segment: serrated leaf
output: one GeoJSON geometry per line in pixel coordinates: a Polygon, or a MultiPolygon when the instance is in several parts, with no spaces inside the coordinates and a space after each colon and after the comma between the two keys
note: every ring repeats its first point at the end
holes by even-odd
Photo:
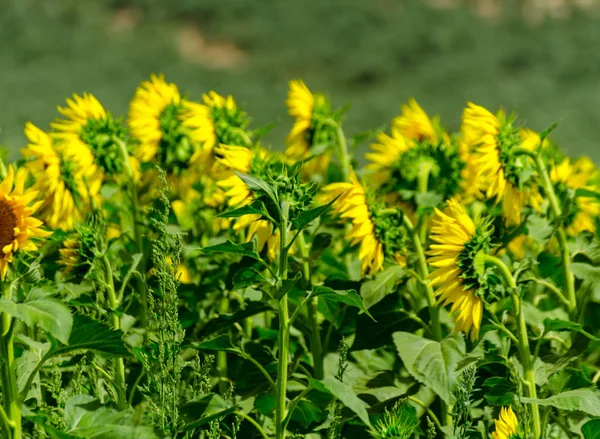
{"type": "Polygon", "coordinates": [[[309,383],[311,387],[317,390],[331,394],[343,404],[355,413],[363,422],[366,426],[371,426],[367,410],[370,406],[358,397],[350,386],[338,380],[334,377],[328,377],[322,380],[318,380],[310,379],[309,383]]]}
{"type": "Polygon", "coordinates": [[[190,344],[190,347],[202,351],[223,351],[235,353],[240,353],[241,351],[233,344],[229,335],[223,334],[212,339],[197,343],[190,344]]]}
{"type": "Polygon", "coordinates": [[[273,188],[265,181],[259,178],[243,173],[236,171],[234,171],[237,176],[246,184],[248,188],[254,191],[261,192],[265,193],[273,202],[277,204],[277,197],[275,192],[273,188]]]}
{"type": "Polygon", "coordinates": [[[435,392],[449,405],[452,401],[452,391],[457,381],[458,374],[456,370],[458,364],[465,355],[465,344],[463,338],[456,336],[446,338],[439,342],[428,339],[406,332],[398,332],[393,334],[393,339],[398,353],[409,373],[418,381],[426,385],[435,392]]]}
{"type": "Polygon", "coordinates": [[[93,351],[104,356],[115,357],[125,357],[130,355],[123,341],[123,332],[119,330],[115,330],[102,323],[84,315],[75,314],[73,321],[73,329],[69,338],[66,346],[56,347],[47,354],[53,356],[75,351],[93,351]]]}
{"type": "Polygon", "coordinates": [[[318,218],[326,212],[332,205],[343,193],[343,192],[336,196],[336,197],[326,204],[312,209],[302,211],[299,215],[291,219],[291,222],[295,229],[300,230],[304,229],[307,226],[313,221],[318,218]]]}
{"type": "Polygon", "coordinates": [[[216,216],[223,218],[233,218],[251,214],[264,216],[267,213],[263,203],[259,200],[255,200],[254,202],[229,211],[224,212],[216,216]]]}
{"type": "Polygon", "coordinates": [[[596,283],[600,282],[600,267],[596,267],[586,263],[579,262],[575,262],[570,265],[571,270],[575,277],[583,281],[592,283],[596,283]]]}
{"type": "Polygon", "coordinates": [[[368,309],[379,302],[387,295],[394,291],[396,285],[399,279],[403,277],[406,271],[404,267],[396,265],[389,267],[382,272],[378,273],[375,278],[362,284],[360,291],[360,295],[363,300],[365,308],[368,309]]]}
{"type": "Polygon", "coordinates": [[[522,402],[530,404],[537,404],[543,406],[550,406],[561,410],[570,411],[581,411],[593,416],[600,416],[600,391],[595,388],[583,388],[560,393],[551,397],[543,399],[536,399],[523,397],[522,402]]]}
{"type": "Polygon", "coordinates": [[[38,326],[64,344],[68,342],[69,337],[73,323],[73,319],[70,311],[66,305],[59,301],[51,298],[46,293],[41,290],[32,291],[24,303],[15,303],[9,300],[4,299],[0,299],[0,311],[8,314],[22,321],[31,328],[38,326]]]}
{"type": "Polygon", "coordinates": [[[354,290],[342,291],[323,286],[314,286],[312,294],[313,297],[320,297],[328,301],[336,303],[341,303],[358,308],[366,314],[372,319],[375,320],[366,308],[359,294],[354,290]]]}
{"type": "Polygon", "coordinates": [[[539,243],[540,247],[544,247],[547,243],[552,235],[554,231],[554,227],[550,224],[547,218],[542,217],[538,215],[533,214],[528,216],[526,223],[527,230],[528,232],[528,236],[532,238],[539,243]]]}
{"type": "Polygon", "coordinates": [[[226,242],[206,247],[202,249],[203,253],[207,254],[218,253],[231,253],[249,257],[260,261],[260,257],[256,250],[255,244],[252,241],[244,243],[238,244],[228,240],[226,242]]]}
{"type": "Polygon", "coordinates": [[[244,267],[236,272],[233,277],[233,283],[235,288],[240,289],[248,287],[252,285],[267,283],[271,283],[267,279],[262,276],[257,270],[251,267],[244,267]]]}

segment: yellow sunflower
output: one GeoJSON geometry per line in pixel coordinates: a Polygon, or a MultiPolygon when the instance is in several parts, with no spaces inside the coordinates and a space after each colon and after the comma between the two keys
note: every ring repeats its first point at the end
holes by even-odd
{"type": "Polygon", "coordinates": [[[401,115],[393,119],[392,126],[398,133],[406,139],[413,140],[419,142],[425,140],[436,143],[438,139],[438,135],[432,121],[426,113],[418,104],[415,100],[411,98],[408,103],[401,107],[402,111],[401,115]]]}
{"type": "Polygon", "coordinates": [[[33,242],[33,238],[43,238],[52,234],[41,229],[43,222],[32,216],[41,205],[41,201],[29,206],[37,195],[37,191],[31,190],[24,190],[24,186],[27,172],[24,168],[19,169],[16,176],[12,166],[9,166],[7,176],[0,185],[0,248],[2,252],[0,259],[0,279],[5,280],[9,265],[13,260],[13,256],[18,250],[25,251],[32,251],[37,250],[37,245],[33,242]]]}
{"type": "Polygon", "coordinates": [[[102,171],[98,166],[93,152],[84,138],[86,127],[97,122],[101,122],[107,120],[107,114],[100,102],[92,95],[84,92],[82,97],[74,94],[72,99],[66,98],[67,107],[58,107],[58,111],[67,119],[58,119],[50,124],[53,131],[50,135],[55,141],[56,149],[78,164],[84,172],[89,186],[98,191],[102,183],[102,171]]]}
{"type": "Polygon", "coordinates": [[[384,133],[377,134],[376,139],[377,143],[369,145],[372,151],[364,155],[369,162],[366,167],[367,170],[372,171],[369,175],[370,180],[377,186],[381,185],[391,180],[394,171],[393,167],[400,159],[402,155],[410,149],[411,145],[396,127],[392,126],[391,135],[384,133]]]}
{"type": "Polygon", "coordinates": [[[314,135],[313,123],[314,113],[317,108],[324,108],[328,106],[325,97],[320,94],[313,94],[308,88],[302,80],[292,80],[289,84],[289,90],[286,105],[288,108],[288,114],[295,118],[292,128],[286,139],[286,156],[292,160],[307,160],[303,168],[306,175],[322,174],[328,167],[331,160],[331,154],[329,151],[311,158],[312,153],[311,148],[317,139],[313,139],[314,135]]]}
{"type": "Polygon", "coordinates": [[[94,181],[91,188],[86,185],[86,178],[83,165],[74,161],[77,157],[69,158],[66,154],[56,150],[49,135],[31,123],[27,123],[25,127],[25,133],[29,141],[29,145],[21,150],[23,157],[29,160],[25,166],[35,179],[34,190],[38,191],[39,195],[42,200],[38,214],[48,226],[54,229],[71,230],[81,220],[85,210],[92,201],[98,202],[96,198],[100,187],[97,180],[94,181]]]}
{"type": "Polygon", "coordinates": [[[511,407],[502,407],[499,420],[495,420],[495,425],[496,431],[492,435],[492,439],[509,439],[517,437],[518,420],[516,416],[511,407]]]}
{"type": "Polygon", "coordinates": [[[346,236],[353,246],[360,243],[359,258],[362,262],[361,268],[363,274],[373,275],[383,268],[384,254],[384,247],[376,235],[376,228],[370,212],[365,190],[353,172],[350,177],[350,182],[331,183],[322,189],[323,194],[320,198],[321,202],[325,203],[330,201],[341,194],[332,206],[332,211],[342,218],[348,218],[353,224],[346,236]]]}
{"type": "MultiPolygon", "coordinates": [[[[592,183],[597,178],[598,172],[594,164],[588,158],[584,157],[573,162],[568,158],[564,159],[560,164],[551,167],[550,176],[554,184],[559,186],[557,192],[563,192],[566,188],[575,191],[578,189],[585,189],[595,192],[600,192],[600,188],[592,183]]],[[[568,220],[566,230],[569,235],[574,237],[583,232],[596,233],[596,220],[600,215],[600,204],[596,197],[582,196],[577,196],[573,208],[573,211],[568,220]]]]}
{"type": "Polygon", "coordinates": [[[473,256],[485,247],[486,243],[485,236],[480,235],[483,228],[476,228],[472,219],[468,216],[463,207],[457,199],[452,199],[447,202],[448,206],[445,212],[435,209],[436,216],[433,221],[431,239],[435,244],[430,245],[428,263],[437,269],[429,275],[431,285],[437,287],[436,294],[444,305],[452,303],[451,312],[455,315],[456,331],[463,331],[470,334],[472,341],[478,337],[483,313],[483,301],[476,295],[477,279],[477,274],[474,270],[473,256]]]}
{"type": "MultiPolygon", "coordinates": [[[[477,182],[477,189],[482,191],[489,200],[495,198],[497,202],[502,202],[502,212],[506,225],[513,226],[521,224],[522,209],[527,205],[539,210],[544,202],[537,187],[529,185],[525,187],[519,188],[515,181],[516,176],[506,173],[509,168],[506,157],[510,156],[510,149],[515,147],[532,145],[528,142],[523,142],[523,135],[520,130],[513,128],[511,122],[501,110],[496,116],[484,108],[469,102],[462,116],[462,125],[461,129],[463,148],[468,149],[468,154],[472,154],[471,165],[477,169],[476,175],[468,178],[477,182]]],[[[528,162],[523,158],[516,158],[517,164],[522,166],[528,162]]]]}

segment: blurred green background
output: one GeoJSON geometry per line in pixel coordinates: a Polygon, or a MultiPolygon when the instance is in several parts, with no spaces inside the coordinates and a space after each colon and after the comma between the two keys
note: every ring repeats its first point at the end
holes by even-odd
{"type": "Polygon", "coordinates": [[[494,110],[500,106],[517,112],[528,125],[539,131],[558,121],[554,137],[571,154],[587,154],[600,163],[600,6],[596,0],[170,0],[121,0],[96,2],[79,0],[1,0],[0,11],[0,143],[14,151],[24,146],[23,125],[28,119],[45,128],[57,114],[55,108],[74,92],[92,91],[112,113],[125,114],[136,85],[153,72],[163,72],[194,100],[210,89],[235,96],[238,101],[245,103],[257,126],[280,122],[267,139],[278,148],[291,124],[284,106],[288,80],[302,77],[313,91],[325,91],[336,105],[352,103],[345,129],[350,134],[382,126],[399,112],[399,106],[412,96],[431,114],[440,113],[445,126],[457,128],[465,102],[471,100],[494,110]]]}

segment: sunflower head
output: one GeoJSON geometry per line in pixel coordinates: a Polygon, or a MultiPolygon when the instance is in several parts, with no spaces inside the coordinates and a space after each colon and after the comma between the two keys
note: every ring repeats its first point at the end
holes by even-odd
{"type": "Polygon", "coordinates": [[[583,232],[588,232],[595,233],[597,229],[597,219],[600,214],[600,203],[595,196],[589,196],[584,193],[578,196],[574,193],[579,189],[583,189],[592,192],[598,192],[600,188],[597,182],[598,176],[598,171],[594,164],[586,157],[572,161],[568,157],[558,164],[553,166],[550,171],[550,177],[554,184],[555,190],[558,196],[562,199],[569,199],[574,198],[570,206],[569,213],[565,221],[567,233],[571,236],[576,236],[583,232]]]}
{"type": "Polygon", "coordinates": [[[63,276],[68,277],[84,278],[87,274],[94,261],[98,246],[97,241],[96,231],[87,225],[78,227],[76,232],[70,235],[63,243],[63,248],[59,249],[60,257],[58,262],[63,268],[63,276]]]}
{"type": "Polygon", "coordinates": [[[416,414],[411,406],[407,405],[405,400],[399,400],[390,410],[386,409],[383,414],[379,419],[373,430],[369,431],[373,439],[408,439],[412,437],[419,423],[416,414]]]}
{"type": "Polygon", "coordinates": [[[492,439],[520,439],[521,437],[518,432],[518,420],[516,416],[511,407],[502,407],[500,414],[499,419],[495,420],[495,432],[492,433],[492,439]]]}
{"type": "Polygon", "coordinates": [[[48,237],[52,234],[42,229],[42,222],[33,216],[42,203],[41,201],[30,205],[37,195],[36,191],[24,189],[27,172],[24,168],[20,168],[15,175],[13,167],[9,166],[6,177],[0,184],[0,247],[2,251],[0,261],[0,279],[5,280],[9,265],[13,260],[14,254],[18,251],[34,251],[38,249],[34,241],[38,238],[48,237]]]}
{"type": "Polygon", "coordinates": [[[124,166],[120,143],[126,142],[127,135],[121,122],[106,111],[100,103],[92,94],[84,92],[82,96],[74,94],[72,99],[68,98],[66,107],[57,109],[66,118],[57,120],[50,125],[54,131],[51,135],[56,139],[58,148],[86,167],[98,167],[101,172],[111,176],[117,176],[123,172],[124,166]]]}
{"type": "Polygon", "coordinates": [[[543,201],[539,192],[537,181],[537,172],[531,160],[514,152],[520,148],[534,148],[535,144],[529,132],[525,132],[516,125],[516,117],[500,111],[495,115],[482,107],[469,103],[463,113],[461,132],[461,146],[465,155],[470,156],[469,161],[474,187],[488,199],[494,199],[497,203],[502,201],[502,212],[506,225],[515,226],[521,223],[522,209],[528,206],[539,210],[543,201]]]}
{"type": "Polygon", "coordinates": [[[447,209],[443,212],[436,209],[436,216],[433,221],[431,240],[435,242],[430,246],[428,263],[436,268],[430,275],[431,285],[437,287],[436,294],[445,305],[452,303],[451,312],[455,315],[456,330],[470,333],[472,341],[477,338],[481,324],[483,309],[483,303],[482,298],[491,291],[486,275],[482,271],[476,257],[481,253],[489,253],[491,249],[491,237],[492,231],[489,222],[481,221],[477,225],[467,214],[461,203],[456,199],[449,199],[447,209]]]}
{"type": "Polygon", "coordinates": [[[217,143],[250,147],[253,143],[248,128],[251,121],[246,112],[237,105],[233,97],[230,95],[226,97],[220,95],[213,90],[208,93],[203,95],[203,102],[209,109],[215,136],[217,143]]]}
{"type": "Polygon", "coordinates": [[[377,136],[377,143],[370,145],[373,151],[365,156],[370,162],[366,168],[372,171],[368,177],[383,194],[395,194],[395,199],[410,203],[414,209],[423,202],[421,192],[435,192],[439,198],[439,202],[452,197],[460,192],[463,186],[462,175],[465,163],[457,145],[443,130],[437,121],[433,122],[415,101],[411,100],[408,105],[403,106],[403,114],[393,120],[390,135],[382,133],[377,136]]]}
{"type": "Polygon", "coordinates": [[[292,160],[307,160],[305,173],[321,174],[326,170],[332,157],[328,147],[335,142],[337,138],[336,126],[340,121],[341,113],[332,111],[331,104],[323,94],[313,94],[301,80],[294,80],[289,83],[288,98],[286,102],[288,112],[295,120],[291,131],[286,139],[286,155],[292,160]]]}
{"type": "Polygon", "coordinates": [[[29,141],[29,145],[21,150],[23,157],[27,160],[25,166],[34,178],[35,182],[33,189],[39,192],[39,198],[42,200],[38,215],[52,228],[56,229],[71,230],[82,218],[82,212],[97,199],[101,181],[88,174],[82,163],[77,161],[77,156],[70,154],[62,149],[55,148],[52,137],[31,123],[26,123],[25,133],[29,141]]]}

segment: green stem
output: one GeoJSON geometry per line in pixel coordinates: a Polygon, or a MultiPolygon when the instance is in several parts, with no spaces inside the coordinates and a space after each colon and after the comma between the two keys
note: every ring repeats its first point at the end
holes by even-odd
{"type": "MultiPolygon", "coordinates": [[[[117,310],[119,305],[114,286],[114,281],[112,267],[106,253],[102,257],[102,261],[105,267],[105,271],[109,310],[111,311],[111,318],[114,330],[121,330],[120,318],[117,314],[117,310]]],[[[127,407],[126,398],[125,371],[123,358],[118,358],[114,360],[115,378],[115,384],[117,392],[117,405],[122,410],[127,407]]]]}
{"type": "Polygon", "coordinates": [[[441,423],[437,417],[429,407],[429,406],[412,396],[409,396],[407,400],[411,401],[420,406],[425,410],[427,414],[432,420],[441,433],[444,431],[443,427],[441,423]]]}
{"type": "MultiPolygon", "coordinates": [[[[518,295],[516,282],[512,274],[509,269],[503,261],[491,255],[483,255],[483,261],[488,264],[496,267],[510,288],[510,292],[517,321],[518,331],[518,345],[525,378],[528,397],[533,398],[537,398],[537,393],[533,368],[534,362],[531,356],[526,323],[521,299],[518,295]]],[[[534,439],[539,438],[541,433],[541,425],[539,408],[536,404],[532,404],[532,417],[534,433],[534,439]]]]}
{"type": "MultiPolygon", "coordinates": [[[[217,370],[220,378],[219,385],[219,389],[221,394],[225,394],[229,388],[227,381],[228,373],[227,356],[227,352],[223,351],[217,351],[217,370]]],[[[219,306],[219,314],[227,314],[229,311],[229,299],[226,292],[224,292],[224,296],[221,300],[219,306]]]]}
{"type": "Polygon", "coordinates": [[[336,125],[336,129],[338,141],[339,151],[339,158],[343,176],[345,181],[349,181],[351,173],[351,162],[346,140],[343,130],[339,121],[336,125]]]}
{"type": "MultiPolygon", "coordinates": [[[[308,317],[311,330],[311,348],[313,357],[314,369],[314,377],[319,380],[324,378],[323,354],[323,350],[318,319],[318,298],[309,298],[308,307],[308,317]]],[[[309,291],[312,289],[312,284],[308,245],[307,244],[303,232],[301,232],[298,238],[298,244],[299,254],[302,260],[302,265],[303,275],[309,291]]]]}
{"type": "MultiPolygon", "coordinates": [[[[429,177],[431,169],[431,163],[428,161],[423,161],[420,165],[417,181],[417,187],[418,193],[423,194],[428,191],[428,187],[429,177]]],[[[426,239],[427,224],[429,215],[425,213],[421,218],[418,233],[419,233],[419,237],[422,243],[425,243],[426,239]]]]}
{"type": "MultiPolygon", "coordinates": [[[[425,253],[419,236],[408,216],[404,215],[403,217],[405,226],[412,238],[413,245],[417,255],[418,267],[418,272],[422,280],[428,279],[429,274],[425,253]]],[[[422,288],[424,289],[430,313],[432,325],[432,332],[435,340],[439,342],[442,338],[442,333],[439,315],[439,309],[437,306],[435,296],[433,289],[429,283],[425,284],[426,285],[421,284],[422,288]]]]}
{"type": "Polygon", "coordinates": [[[249,422],[254,426],[264,439],[270,439],[264,430],[253,418],[246,414],[240,411],[235,411],[234,414],[241,417],[249,422]]]}
{"type": "Polygon", "coordinates": [[[539,285],[544,287],[554,293],[557,298],[568,308],[570,307],[570,302],[562,293],[558,288],[549,282],[540,279],[534,278],[533,281],[539,285]]]}
{"type": "MultiPolygon", "coordinates": [[[[22,439],[21,407],[18,389],[15,372],[16,368],[14,353],[13,321],[10,315],[1,313],[0,316],[1,325],[0,330],[0,361],[3,403],[2,420],[3,430],[8,430],[7,439],[22,439]]],[[[4,295],[6,299],[11,300],[10,293],[10,288],[4,295]]]]}
{"type": "MultiPolygon", "coordinates": [[[[143,240],[142,233],[140,229],[139,208],[139,203],[136,184],[134,178],[134,173],[130,162],[130,158],[126,143],[114,135],[113,140],[119,147],[127,181],[127,188],[129,195],[131,205],[132,225],[134,240],[137,252],[143,253],[143,240]]],[[[138,278],[136,278],[136,286],[139,294],[140,304],[142,311],[140,317],[140,323],[144,331],[144,341],[147,342],[147,316],[148,312],[147,293],[145,284],[138,278]]],[[[145,262],[143,257],[139,265],[139,269],[143,274],[145,271],[145,262]]]]}
{"type": "MultiPolygon", "coordinates": [[[[288,298],[286,293],[280,298],[279,305],[279,335],[278,346],[279,358],[277,374],[276,405],[276,430],[275,439],[284,439],[286,435],[284,422],[286,415],[286,396],[288,373],[289,351],[289,321],[288,298]]],[[[281,286],[287,278],[287,255],[287,233],[289,209],[289,205],[286,201],[282,201],[280,208],[281,213],[280,230],[280,245],[279,280],[281,286]]]]}
{"type": "MultiPolygon", "coordinates": [[[[570,268],[571,257],[567,245],[567,235],[562,221],[558,226],[557,233],[557,237],[561,253],[562,267],[569,304],[568,308],[570,315],[576,314],[577,302],[575,291],[575,280],[570,268]]],[[[561,220],[562,214],[562,210],[557,197],[546,166],[542,158],[541,152],[532,155],[539,173],[542,179],[542,184],[545,193],[549,201],[553,214],[557,220],[561,220]]]]}

